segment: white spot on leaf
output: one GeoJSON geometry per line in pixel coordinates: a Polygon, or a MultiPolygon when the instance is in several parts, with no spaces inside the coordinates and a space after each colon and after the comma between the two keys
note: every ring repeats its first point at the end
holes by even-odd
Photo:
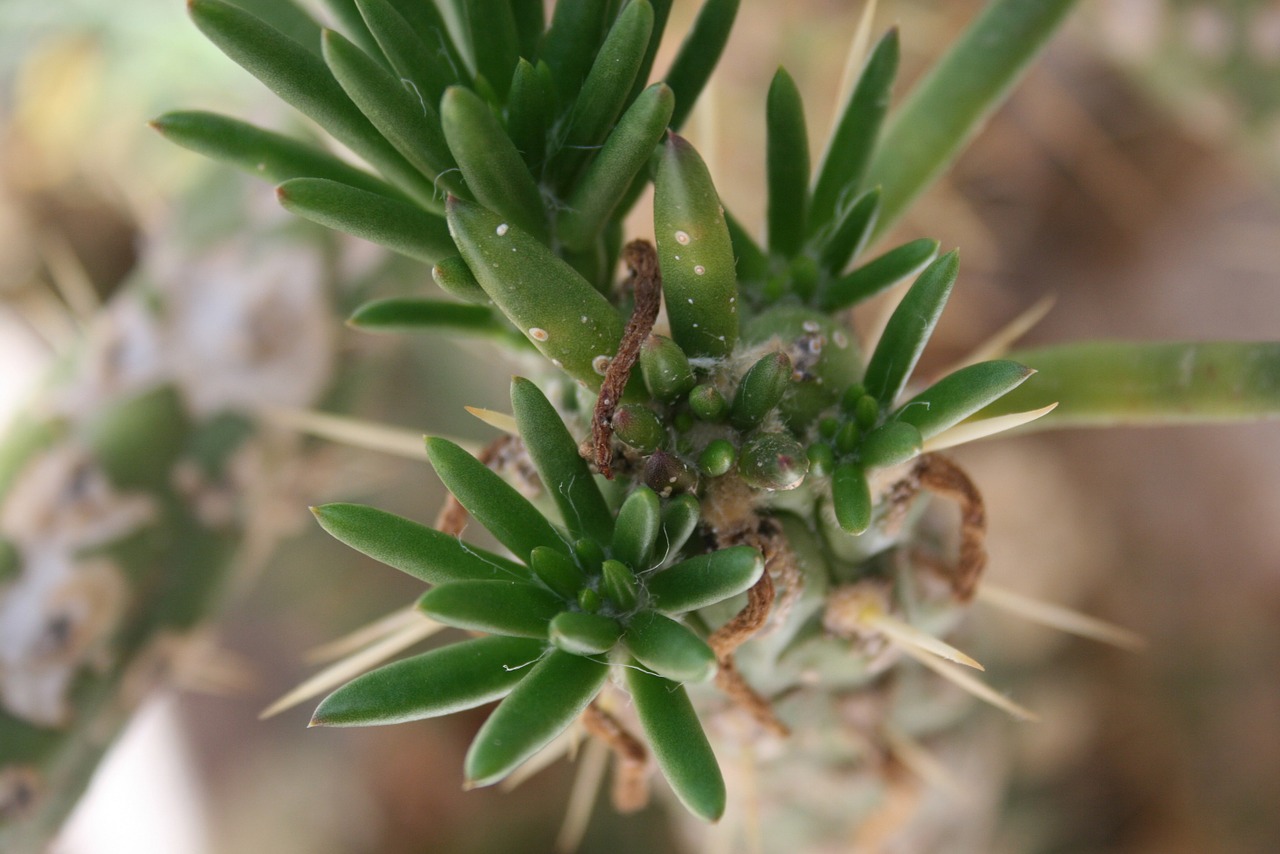
{"type": "Polygon", "coordinates": [[[544,329],[536,327],[531,327],[528,332],[530,337],[537,341],[542,342],[548,341],[549,333],[544,329]]]}

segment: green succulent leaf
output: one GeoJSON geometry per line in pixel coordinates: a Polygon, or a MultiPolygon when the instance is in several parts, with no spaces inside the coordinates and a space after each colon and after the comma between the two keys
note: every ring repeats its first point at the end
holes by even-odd
{"type": "Polygon", "coordinates": [[[539,168],[546,155],[547,135],[555,115],[555,93],[549,67],[543,61],[535,65],[522,58],[517,64],[511,83],[507,109],[507,133],[533,174],[539,174],[539,168]]]}
{"type": "Polygon", "coordinates": [[[287,210],[310,221],[375,243],[412,258],[431,264],[456,252],[445,220],[413,204],[321,178],[295,178],[282,183],[276,190],[279,203],[287,210]]]}
{"type": "Polygon", "coordinates": [[[276,2],[261,2],[249,3],[242,1],[235,4],[249,11],[273,28],[292,39],[318,56],[320,55],[320,38],[322,27],[302,6],[292,0],[276,0],[276,2]]]}
{"type": "Polygon", "coordinates": [[[572,104],[578,95],[606,32],[606,20],[609,4],[598,0],[559,0],[555,5],[550,26],[542,44],[540,56],[550,67],[561,107],[572,104]]]}
{"type": "Polygon", "coordinates": [[[519,40],[519,55],[523,57],[535,57],[545,27],[545,13],[543,0],[509,0],[519,40]]]}
{"type": "Polygon", "coordinates": [[[810,163],[807,133],[801,95],[793,79],[782,67],[774,75],[766,100],[766,129],[767,215],[769,248],[772,253],[790,258],[800,250],[805,238],[810,163]]]}
{"type": "Polygon", "coordinates": [[[381,667],[360,676],[333,692],[320,703],[311,720],[310,726],[363,726],[402,723],[450,714],[478,707],[506,696],[530,670],[526,665],[540,657],[546,647],[543,642],[507,637],[485,637],[455,643],[381,667]]]}
{"type": "Polygon", "coordinates": [[[724,216],[737,266],[738,279],[745,281],[761,282],[768,276],[770,263],[767,255],[741,223],[730,213],[726,210],[724,216]]]}
{"type": "Polygon", "coordinates": [[[753,364],[740,381],[730,411],[730,422],[738,431],[747,431],[760,425],[768,414],[779,405],[790,383],[793,368],[789,356],[783,351],[766,355],[753,364]]]}
{"type": "Polygon", "coordinates": [[[594,148],[604,141],[627,105],[635,79],[647,50],[654,21],[653,9],[647,0],[630,0],[611,28],[594,61],[571,112],[567,129],[555,166],[561,177],[559,184],[562,190],[567,190],[571,181],[594,148]]]}
{"type": "Polygon", "coordinates": [[[455,537],[379,509],[359,504],[333,503],[311,508],[322,528],[341,542],[372,558],[429,584],[444,584],[461,581],[514,579],[527,580],[532,576],[525,566],[463,542],[455,537]]]}
{"type": "Polygon", "coordinates": [[[550,640],[558,648],[577,655],[592,655],[606,653],[614,647],[620,638],[622,629],[616,620],[602,615],[579,612],[565,611],[558,615],[550,624],[550,640]]]}
{"type": "Polygon", "coordinates": [[[511,331],[489,307],[422,298],[400,297],[374,300],[361,305],[347,321],[350,326],[364,330],[404,332],[431,331],[455,332],[474,335],[505,335],[511,331]]]}
{"type": "Polygon", "coordinates": [[[716,822],[723,814],[726,803],[725,785],[719,766],[699,720],[683,686],[634,668],[628,668],[626,678],[642,727],[660,768],[677,796],[689,811],[705,821],[716,822]]]}
{"type": "Polygon", "coordinates": [[[695,384],[695,378],[687,356],[674,341],[663,336],[650,335],[642,345],[640,356],[640,367],[647,390],[658,400],[670,402],[688,394],[695,384]]]}
{"type": "Polygon", "coordinates": [[[1179,424],[1246,421],[1280,417],[1280,342],[1183,342],[1149,343],[1099,341],[1015,351],[1010,356],[1038,371],[1033,378],[977,414],[981,418],[1037,409],[1058,402],[1053,412],[1029,425],[1030,429],[1095,426],[1179,424]]]}
{"type": "Polygon", "coordinates": [[[521,155],[487,104],[474,91],[456,86],[446,91],[441,104],[441,118],[445,137],[462,173],[468,191],[482,204],[522,230],[542,241],[546,239],[546,223],[541,194],[521,155]]]}
{"type": "Polygon", "coordinates": [[[638,602],[638,586],[635,574],[627,565],[616,559],[607,559],[602,564],[602,590],[620,613],[633,610],[638,602]]]}
{"type": "Polygon", "coordinates": [[[358,47],[358,49],[385,66],[385,60],[378,43],[369,30],[362,16],[355,0],[321,0],[321,4],[327,8],[333,19],[358,47]]]}
{"type": "Polygon", "coordinates": [[[167,139],[190,150],[237,167],[248,173],[278,184],[298,176],[327,179],[388,197],[403,198],[401,193],[382,180],[322,150],[277,133],[262,129],[236,119],[200,111],[167,112],[150,124],[167,139]]]}
{"type": "Polygon", "coordinates": [[[676,108],[671,121],[671,127],[677,130],[683,125],[720,58],[726,46],[741,0],[705,0],[690,30],[665,76],[665,80],[676,95],[676,108]]]}
{"type": "Polygon", "coordinates": [[[520,35],[512,6],[509,0],[463,0],[462,7],[477,74],[483,77],[495,90],[501,100],[506,100],[514,69],[521,54],[520,35]]]}
{"type": "Polygon", "coordinates": [[[864,468],[880,468],[893,466],[911,459],[920,454],[923,442],[920,431],[912,424],[902,421],[889,421],[872,430],[863,438],[860,449],[861,460],[864,468]]]}
{"type": "Polygon", "coordinates": [[[940,244],[935,240],[922,238],[901,245],[858,267],[845,276],[833,282],[820,294],[819,305],[825,311],[832,312],[844,309],[877,295],[903,280],[917,274],[935,259],[940,244]]]}
{"type": "Polygon", "coordinates": [[[954,250],[933,263],[920,274],[891,316],[869,361],[863,383],[867,393],[885,405],[891,405],[907,382],[945,306],[957,276],[959,263],[958,253],[954,250]]]}
{"type": "Polygon", "coordinates": [[[654,62],[661,45],[667,23],[674,0],[649,0],[653,11],[654,20],[647,48],[636,77],[630,97],[632,101],[638,97],[641,91],[648,85],[654,62]]]}
{"type": "MultiPolygon", "coordinates": [[[[410,87],[423,106],[428,106],[432,115],[436,115],[435,108],[446,87],[459,83],[458,75],[450,66],[445,52],[439,48],[439,30],[432,25],[430,15],[419,19],[419,27],[412,24],[395,4],[386,0],[355,0],[362,19],[397,77],[405,87],[410,87]],[[434,37],[431,42],[423,42],[424,33],[434,37]],[[437,50],[431,50],[428,45],[437,46],[437,50]]],[[[435,13],[434,3],[415,4],[430,8],[435,13]]]]}
{"type": "Polygon", "coordinates": [[[439,287],[447,293],[459,299],[470,303],[487,306],[493,304],[488,295],[480,285],[464,259],[458,255],[450,255],[436,263],[432,268],[432,278],[439,287]]]}
{"type": "Polygon", "coordinates": [[[473,517],[514,554],[525,560],[536,547],[545,546],[569,555],[569,548],[559,534],[535,507],[500,477],[457,445],[445,439],[430,437],[425,440],[429,457],[444,484],[473,517]]]}
{"type": "MultiPolygon", "coordinates": [[[[861,191],[885,114],[889,106],[891,89],[897,72],[899,57],[899,41],[897,28],[891,28],[875,45],[839,118],[815,182],[810,212],[810,230],[815,232],[837,217],[837,213],[845,203],[861,191]]],[[[835,268],[842,269],[847,259],[835,268]]]]}
{"type": "Polygon", "coordinates": [[[432,198],[434,211],[442,208],[445,191],[458,193],[463,191],[455,171],[456,164],[444,137],[439,117],[433,105],[426,103],[421,96],[399,78],[338,33],[325,30],[322,43],[325,60],[340,86],[374,126],[414,168],[440,188],[432,198]]]}
{"type": "Polygon", "coordinates": [[[704,161],[687,141],[670,133],[658,168],[654,205],[654,223],[666,305],[674,339],[689,356],[724,356],[731,352],[738,336],[737,281],[733,249],[719,199],[704,161]]]}
{"type": "Polygon", "coordinates": [[[346,95],[320,58],[252,15],[222,0],[190,0],[188,8],[195,25],[226,55],[266,85],[283,100],[314,120],[337,139],[371,164],[394,184],[425,206],[434,204],[434,187],[389,144],[346,95]]]}
{"type": "Polygon", "coordinates": [[[966,366],[943,378],[901,406],[894,417],[898,420],[914,425],[925,440],[931,438],[999,399],[1020,385],[1036,371],[1010,360],[994,360],[966,366]]]}
{"type": "Polygon", "coordinates": [[[614,533],[613,516],[575,442],[552,405],[539,388],[532,381],[517,377],[512,381],[511,396],[518,428],[547,491],[557,503],[566,527],[576,536],[584,536],[607,543],[614,533]]]}
{"type": "Polygon", "coordinates": [[[746,591],[760,579],[764,569],[764,562],[759,552],[749,546],[736,546],[687,559],[649,577],[646,583],[652,607],[664,613],[679,614],[709,606],[746,591]]]}
{"type": "Polygon", "coordinates": [[[698,500],[695,496],[686,493],[670,499],[663,510],[661,532],[659,543],[664,549],[663,563],[667,563],[675,559],[696,530],[700,517],[701,510],[698,500]]]}
{"type": "Polygon", "coordinates": [[[587,580],[586,575],[573,559],[556,550],[545,547],[538,547],[531,552],[529,564],[535,575],[543,584],[566,600],[575,600],[587,580]]]}
{"type": "Polygon", "coordinates": [[[744,482],[757,489],[784,491],[798,487],[803,482],[808,470],[808,458],[805,448],[787,431],[761,433],[754,436],[743,446],[738,463],[738,471],[744,482]]]}
{"type": "Polygon", "coordinates": [[[168,484],[172,477],[172,465],[183,449],[184,437],[191,428],[185,402],[174,385],[165,384],[133,395],[124,395],[97,406],[81,425],[81,437],[114,486],[125,489],[152,489],[168,484]]]}
{"type": "Polygon", "coordinates": [[[608,676],[608,665],[554,648],[531,671],[496,709],[478,732],[469,749],[464,763],[465,775],[469,786],[486,786],[500,781],[566,729],[598,694],[608,676]]]}
{"type": "Polygon", "coordinates": [[[589,283],[536,238],[479,205],[452,198],[448,207],[448,220],[456,245],[484,291],[541,353],[575,379],[593,389],[599,389],[603,375],[597,370],[601,357],[610,358],[617,352],[624,325],[616,309],[589,283]]]}
{"type": "Polygon", "coordinates": [[[873,509],[869,486],[862,466],[856,463],[848,462],[838,464],[832,477],[832,499],[837,522],[846,533],[857,535],[864,533],[870,526],[873,509]]]}
{"type": "Polygon", "coordinates": [[[554,593],[534,584],[515,581],[500,580],[496,581],[465,581],[451,582],[434,587],[419,598],[416,608],[439,622],[458,628],[506,636],[547,640],[548,624],[564,607],[564,601],[554,593]]]}
{"type": "MultiPolygon", "coordinates": [[[[839,214],[831,232],[821,243],[819,265],[829,273],[838,275],[863,249],[869,240],[878,217],[880,200],[879,188],[874,188],[857,197],[839,214]]],[[[883,279],[883,275],[865,276],[864,281],[845,287],[855,292],[864,291],[877,286],[873,281],[883,279]]],[[[863,298],[855,297],[855,302],[863,298]]]]}
{"type": "MultiPolygon", "coordinates": [[[[385,0],[410,27],[425,50],[417,54],[410,54],[413,64],[424,74],[427,87],[422,93],[429,103],[437,105],[447,86],[458,84],[470,85],[471,79],[465,62],[436,3],[419,0],[385,0]]],[[[374,16],[368,12],[374,7],[370,0],[357,0],[373,33],[381,39],[381,29],[373,23],[374,16]]]]}
{"type": "Polygon", "coordinates": [[[645,486],[639,486],[628,495],[619,511],[610,549],[612,557],[624,563],[638,572],[646,570],[661,526],[661,508],[659,498],[653,490],[645,486]]]}
{"type": "Polygon", "coordinates": [[[583,250],[597,239],[614,213],[621,205],[636,177],[648,163],[667,126],[674,107],[674,96],[666,84],[658,83],[642,91],[619,121],[574,188],[559,218],[558,235],[565,245],[576,250],[583,250]]]}
{"type": "Polygon", "coordinates": [[[989,4],[941,59],[921,78],[885,130],[868,171],[868,184],[883,186],[883,207],[876,233],[884,233],[971,140],[1072,8],[1077,0],[998,0],[989,4]]]}
{"type": "Polygon", "coordinates": [[[643,665],[663,677],[679,682],[702,682],[711,678],[717,670],[716,656],[707,643],[684,625],[654,611],[643,611],[632,617],[623,634],[623,641],[631,655],[643,665]]]}

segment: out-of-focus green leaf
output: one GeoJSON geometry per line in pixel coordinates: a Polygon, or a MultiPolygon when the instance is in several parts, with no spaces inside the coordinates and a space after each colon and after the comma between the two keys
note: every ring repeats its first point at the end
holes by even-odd
{"type": "MultiPolygon", "coordinates": [[[[821,242],[819,263],[828,273],[838,275],[862,251],[869,239],[878,217],[880,192],[877,187],[855,198],[834,224],[831,231],[821,242]]],[[[873,279],[884,277],[878,274],[874,276],[864,274],[864,281],[844,286],[853,292],[866,291],[878,286],[873,279]]]]}
{"type": "Polygon", "coordinates": [[[414,332],[419,331],[451,331],[476,335],[503,335],[512,331],[495,314],[493,310],[484,306],[421,298],[400,297],[374,300],[360,306],[347,321],[350,326],[370,331],[414,332]]]}
{"type": "Polygon", "coordinates": [[[706,0],[665,76],[665,80],[676,95],[676,108],[671,121],[671,128],[679,130],[706,84],[726,45],[739,7],[739,0],[706,0]]]}
{"type": "Polygon", "coordinates": [[[520,37],[510,0],[463,0],[467,29],[478,76],[483,76],[494,89],[502,101],[506,99],[514,70],[520,55],[520,37]]]}
{"type": "Polygon", "coordinates": [[[884,291],[901,281],[919,272],[935,258],[940,244],[936,240],[921,238],[901,245],[858,267],[845,276],[831,283],[819,295],[819,305],[823,310],[831,312],[852,306],[884,291]]]}
{"type": "Polygon", "coordinates": [[[789,258],[800,250],[805,237],[810,163],[807,132],[801,96],[793,78],[780,67],[775,74],[766,98],[766,130],[767,216],[769,248],[771,252],[789,258]]]}
{"type": "Polygon", "coordinates": [[[311,720],[311,726],[362,726],[402,723],[450,714],[480,706],[506,696],[529,671],[527,665],[542,654],[544,643],[519,638],[485,637],[456,643],[380,667],[355,679],[333,692],[320,703],[311,720]]]}

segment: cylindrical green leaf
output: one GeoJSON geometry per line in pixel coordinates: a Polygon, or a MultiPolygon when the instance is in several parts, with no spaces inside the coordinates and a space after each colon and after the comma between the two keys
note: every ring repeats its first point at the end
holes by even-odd
{"type": "Polygon", "coordinates": [[[640,356],[641,373],[646,386],[651,395],[661,401],[672,401],[688,393],[693,387],[695,379],[687,356],[674,341],[663,336],[651,335],[642,346],[640,356]]]}
{"type": "Polygon", "coordinates": [[[727,804],[725,786],[719,766],[694,709],[683,686],[634,668],[627,668],[626,678],[642,728],[659,766],[677,796],[690,812],[707,822],[719,821],[727,804]]]}
{"type": "Polygon", "coordinates": [[[797,442],[788,432],[760,433],[746,443],[742,449],[738,463],[738,473],[746,483],[758,489],[784,491],[799,487],[808,471],[808,457],[804,447],[797,442]]]}
{"type": "Polygon", "coordinates": [[[374,300],[359,306],[346,323],[350,326],[369,331],[415,332],[420,331],[445,332],[451,331],[474,335],[502,335],[510,330],[489,307],[421,298],[399,297],[374,300]]]}
{"type": "Polygon", "coordinates": [[[666,444],[667,432],[659,417],[642,404],[627,404],[617,410],[612,419],[614,434],[619,440],[631,448],[642,453],[651,453],[666,444]]]}
{"type": "Polygon", "coordinates": [[[878,216],[880,193],[878,188],[873,188],[854,199],[832,225],[831,230],[822,237],[818,264],[830,274],[837,275],[862,251],[870,237],[878,216]]]}
{"type": "Polygon", "coordinates": [[[542,240],[546,239],[546,221],[541,194],[522,157],[486,103],[475,92],[461,87],[450,87],[441,101],[441,118],[445,137],[465,180],[468,191],[487,208],[498,213],[512,224],[542,240]]]}
{"type": "Polygon", "coordinates": [[[846,104],[832,135],[815,183],[812,197],[810,231],[816,232],[832,220],[841,206],[859,192],[873,153],[883,118],[888,109],[892,85],[897,71],[899,56],[899,42],[897,28],[891,28],[875,45],[846,104]]]}
{"type": "Polygon", "coordinates": [[[638,600],[638,588],[635,574],[627,565],[616,559],[605,560],[602,567],[602,591],[620,612],[630,611],[636,607],[638,600]]]}
{"type": "Polygon", "coordinates": [[[759,426],[767,415],[781,402],[791,380],[792,364],[788,355],[782,351],[763,356],[748,370],[739,383],[730,413],[730,423],[739,431],[746,431],[759,426]]]}
{"type": "Polygon", "coordinates": [[[719,199],[706,166],[692,146],[675,134],[669,134],[657,175],[654,208],[654,223],[667,310],[673,337],[689,356],[724,356],[731,352],[738,337],[737,290],[733,250],[719,199]]]}
{"type": "Polygon", "coordinates": [[[593,63],[572,110],[561,149],[552,163],[560,190],[568,190],[572,181],[595,147],[603,142],[625,107],[642,61],[647,51],[653,24],[653,10],[647,0],[630,0],[613,24],[593,63]]]}
{"type": "Polygon", "coordinates": [[[584,536],[607,542],[613,533],[613,516],[574,440],[553,406],[535,383],[517,376],[512,382],[511,397],[518,428],[546,490],[550,494],[560,510],[565,526],[576,536],[584,536]]]}
{"type": "Polygon", "coordinates": [[[510,637],[484,637],[456,643],[383,666],[360,676],[333,692],[319,704],[309,726],[365,726],[402,723],[451,714],[484,705],[506,696],[530,670],[527,664],[538,659],[545,649],[542,642],[510,637]]]}
{"type": "Polygon", "coordinates": [[[485,786],[498,782],[566,729],[598,694],[608,676],[609,666],[591,659],[555,649],[534,667],[486,721],[471,744],[464,763],[468,786],[485,786]]]}
{"type": "Polygon", "coordinates": [[[518,35],[520,56],[532,58],[536,55],[545,26],[545,13],[543,0],[509,0],[518,35]]]}
{"type": "Polygon", "coordinates": [[[701,509],[697,498],[690,494],[683,494],[668,501],[663,511],[661,533],[657,547],[663,550],[665,563],[675,560],[696,529],[700,517],[701,509]]]}
{"type": "Polygon", "coordinates": [[[657,83],[643,91],[618,122],[579,180],[575,182],[573,191],[559,217],[558,236],[566,245],[579,250],[584,249],[597,237],[618,208],[635,178],[648,163],[668,124],[674,105],[674,95],[664,83],[657,83]]]}
{"type": "Polygon", "coordinates": [[[441,289],[453,296],[470,303],[489,306],[492,302],[478,282],[463,258],[458,255],[452,255],[442,259],[432,267],[432,278],[441,289]]]}
{"type": "Polygon", "coordinates": [[[370,163],[395,185],[425,205],[433,205],[434,187],[390,145],[345,94],[321,59],[252,15],[222,0],[189,0],[188,9],[196,25],[218,48],[261,81],[285,101],[313,119],[337,139],[370,163]]]}
{"type": "Polygon", "coordinates": [[[569,548],[559,534],[533,505],[500,477],[457,445],[444,439],[428,436],[426,443],[429,458],[446,487],[471,514],[481,524],[517,557],[526,560],[534,548],[544,545],[568,554],[569,548]]]}
{"type": "Polygon", "coordinates": [[[653,611],[644,611],[632,617],[623,634],[623,641],[630,653],[643,665],[661,676],[679,682],[702,682],[710,679],[718,669],[715,654],[705,642],[684,625],[653,611]]]}
{"type": "Polygon", "coordinates": [[[869,361],[863,383],[868,393],[886,406],[891,405],[907,382],[944,308],[958,274],[959,256],[954,250],[933,263],[920,274],[891,316],[869,361]]]}
{"type": "MultiPolygon", "coordinates": [[[[424,98],[434,106],[438,104],[447,86],[458,84],[470,85],[471,79],[465,63],[435,2],[423,2],[419,0],[387,0],[387,4],[397,12],[413,31],[424,50],[418,54],[410,53],[408,57],[422,77],[426,87],[422,92],[424,98]]],[[[375,24],[374,15],[369,13],[375,5],[367,0],[356,0],[361,3],[366,22],[388,55],[394,52],[383,43],[383,28],[375,24]]]]}
{"type": "Polygon", "coordinates": [[[728,473],[733,467],[737,460],[737,450],[733,443],[725,439],[716,439],[709,443],[698,456],[698,468],[706,475],[710,477],[719,477],[728,473]]]}
{"type": "Polygon", "coordinates": [[[795,82],[784,69],[779,68],[774,77],[766,99],[766,130],[767,217],[770,252],[790,258],[800,250],[806,234],[806,217],[808,204],[809,162],[808,140],[801,96],[795,82]]]}
{"type": "Polygon", "coordinates": [[[550,67],[561,107],[564,108],[573,103],[587,75],[606,32],[608,4],[599,0],[558,0],[554,8],[551,24],[542,44],[540,56],[550,67]]]}
{"type": "Polygon", "coordinates": [[[621,635],[622,629],[615,619],[596,614],[566,611],[558,615],[550,624],[550,640],[559,649],[578,655],[592,655],[606,653],[614,647],[621,635]]]}
{"type": "Polygon", "coordinates": [[[861,466],[855,463],[846,462],[837,465],[832,480],[832,499],[837,521],[845,532],[854,535],[862,534],[870,526],[872,515],[872,501],[868,482],[861,466]]]}
{"type": "MultiPolygon", "coordinates": [[[[354,0],[366,26],[397,76],[404,85],[411,86],[414,93],[434,113],[444,89],[459,82],[456,73],[448,67],[448,61],[439,54],[438,40],[430,43],[437,48],[433,50],[424,42],[415,26],[388,0],[354,0]]],[[[423,3],[419,5],[434,7],[434,3],[423,3]]],[[[423,22],[427,29],[431,29],[430,24],[423,22]]]]}
{"type": "Polygon", "coordinates": [[[826,477],[831,475],[835,467],[835,459],[834,452],[830,445],[818,443],[809,446],[806,452],[809,463],[809,476],[826,477]]]}
{"type": "Polygon", "coordinates": [[[235,166],[247,172],[277,184],[298,177],[324,178],[386,196],[402,198],[402,194],[390,185],[326,152],[283,135],[262,129],[236,119],[199,111],[166,112],[150,124],[167,139],[193,151],[235,166]]]}
{"type": "Polygon", "coordinates": [[[593,390],[600,388],[605,363],[616,354],[622,336],[623,322],[617,311],[596,289],[536,238],[481,206],[453,199],[448,206],[448,220],[455,242],[482,288],[506,315],[552,363],[593,390]]]}
{"type": "Polygon", "coordinates": [[[725,418],[729,410],[729,405],[722,394],[712,385],[708,383],[695,386],[689,393],[688,402],[693,413],[701,420],[711,422],[719,422],[725,418]]]}
{"type": "Polygon", "coordinates": [[[649,569],[648,564],[661,524],[661,508],[659,498],[652,489],[640,485],[626,499],[619,510],[610,551],[612,557],[624,563],[637,573],[649,569]]]}
{"type": "Polygon", "coordinates": [[[379,509],[357,504],[334,503],[311,508],[322,528],[341,542],[374,559],[430,584],[439,584],[467,580],[525,580],[530,578],[529,570],[524,566],[474,546],[464,544],[458,538],[379,509]]]}
{"type": "Polygon", "coordinates": [[[549,69],[543,61],[535,65],[522,58],[517,64],[512,80],[507,108],[507,131],[512,141],[533,174],[541,174],[541,166],[546,154],[547,138],[551,122],[555,119],[555,92],[549,69]]]}
{"type": "Polygon", "coordinates": [[[417,608],[439,622],[458,628],[506,636],[547,639],[548,623],[564,608],[564,601],[554,593],[534,584],[512,581],[457,581],[434,587],[418,599],[417,608]]]}
{"type": "Polygon", "coordinates": [[[441,209],[445,192],[462,192],[455,170],[456,165],[441,128],[440,119],[433,105],[426,103],[421,95],[338,33],[326,29],[322,43],[326,63],[343,89],[379,132],[421,173],[437,185],[433,199],[435,210],[441,209]]]}
{"type": "Polygon", "coordinates": [[[671,127],[678,130],[683,124],[706,84],[726,45],[739,7],[739,0],[706,0],[665,76],[666,81],[676,95],[676,109],[671,121],[671,127]]]}
{"type": "Polygon", "coordinates": [[[550,589],[569,601],[575,600],[587,579],[581,568],[569,557],[558,551],[545,547],[538,547],[533,550],[530,557],[529,565],[535,576],[550,589]]]}
{"type": "Polygon", "coordinates": [[[764,570],[764,562],[759,552],[749,546],[734,546],[690,558],[648,578],[646,584],[654,608],[667,614],[678,614],[709,606],[747,590],[759,580],[764,570]]]}
{"type": "Polygon", "coordinates": [[[899,282],[921,271],[936,257],[939,245],[935,240],[922,238],[901,245],[858,267],[845,276],[833,282],[819,294],[818,304],[824,311],[833,312],[847,308],[881,293],[899,282]]]}
{"type": "Polygon", "coordinates": [[[386,61],[376,40],[368,29],[357,6],[356,0],[320,0],[321,4],[326,7],[338,27],[367,55],[386,67],[386,61]]]}
{"type": "Polygon", "coordinates": [[[515,67],[520,55],[520,38],[510,0],[464,0],[465,14],[472,55],[475,60],[477,74],[483,76],[502,100],[506,99],[515,67]]]}
{"type": "Polygon", "coordinates": [[[901,406],[894,417],[898,420],[914,425],[924,439],[929,439],[954,425],[1018,387],[1036,371],[1018,363],[1007,360],[996,360],[966,366],[945,377],[901,406]]]}
{"type": "Polygon", "coordinates": [[[763,283],[769,273],[769,259],[747,230],[727,209],[724,214],[736,262],[737,275],[741,282],[763,283]]]}
{"type": "Polygon", "coordinates": [[[921,451],[923,440],[919,431],[911,424],[901,421],[889,421],[872,430],[863,437],[859,451],[862,465],[867,469],[889,467],[906,461],[918,455],[921,451]]]}
{"type": "Polygon", "coordinates": [[[456,252],[445,220],[412,204],[321,178],[296,178],[283,183],[276,190],[278,201],[288,211],[316,223],[378,244],[406,256],[431,264],[456,252]]]}

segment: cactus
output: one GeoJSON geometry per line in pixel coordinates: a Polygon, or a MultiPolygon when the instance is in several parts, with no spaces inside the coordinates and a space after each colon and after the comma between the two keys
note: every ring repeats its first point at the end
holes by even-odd
{"type": "MultiPolygon", "coordinates": [[[[415,606],[425,620],[471,634],[363,674],[322,699],[313,726],[383,725],[439,716],[501,700],[471,744],[462,772],[468,786],[493,785],[542,752],[555,756],[581,728],[614,751],[618,809],[644,804],[648,754],[693,819],[713,823],[733,807],[725,770],[758,764],[760,806],[780,832],[761,841],[766,850],[820,850],[893,812],[903,759],[924,742],[963,756],[976,728],[951,683],[1021,719],[1034,715],[963,670],[982,666],[948,641],[983,581],[985,516],[979,488],[939,450],[1014,427],[1273,416],[1280,363],[1275,344],[1069,345],[968,364],[930,383],[913,371],[960,276],[959,253],[928,237],[867,252],[954,157],[1074,4],[1069,0],[995,0],[895,112],[888,111],[898,59],[898,32],[890,30],[871,49],[817,169],[810,169],[802,93],[781,69],[765,97],[767,233],[760,242],[725,208],[700,153],[678,132],[713,68],[738,10],[738,0],[706,0],[662,82],[649,83],[671,0],[559,0],[547,22],[540,3],[467,1],[440,8],[391,0],[336,3],[345,35],[327,29],[307,45],[225,0],[190,0],[193,21],[220,49],[361,158],[372,172],[314,147],[213,113],[168,113],[153,124],[172,141],[272,180],[286,210],[427,264],[446,300],[436,295],[370,302],[351,317],[356,327],[470,334],[531,359],[533,377],[512,383],[513,416],[492,418],[511,433],[478,458],[441,437],[426,440],[432,465],[453,496],[435,529],[359,504],[317,506],[316,519],[336,539],[430,585],[415,606]],[[903,296],[876,342],[861,342],[845,311],[897,286],[903,296]],[[625,240],[623,220],[652,180],[652,239],[625,240]],[[958,546],[948,550],[929,511],[933,497],[961,506],[958,546]],[[459,538],[468,513],[506,550],[490,553],[459,538]],[[496,471],[515,458],[521,482],[513,486],[496,471]]],[[[161,458],[123,459],[109,478],[118,488],[168,470],[176,451],[161,458]]],[[[957,811],[924,801],[894,833],[956,827],[957,811]]],[[[103,466],[129,413],[87,428],[103,466]]]]}

